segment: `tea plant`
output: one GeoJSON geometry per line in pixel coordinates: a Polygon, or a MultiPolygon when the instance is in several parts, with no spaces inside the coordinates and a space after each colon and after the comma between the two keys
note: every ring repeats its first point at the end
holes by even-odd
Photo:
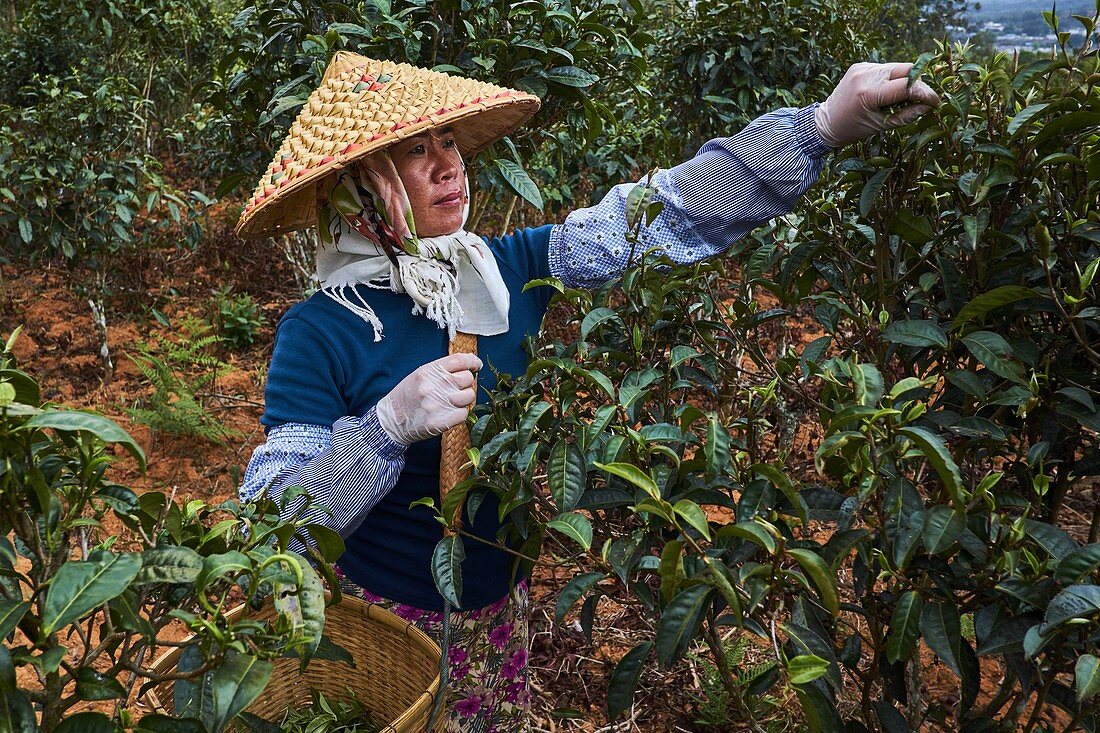
{"type": "MultiPolygon", "coordinates": [[[[527,373],[502,380],[474,425],[473,477],[447,497],[440,520],[450,524],[462,495],[475,512],[485,491],[497,494],[511,525],[501,540],[529,559],[538,558],[546,533],[558,533],[580,548],[582,571],[559,593],[557,617],[576,611],[588,631],[600,596],[639,607],[655,626],[617,665],[607,694],[610,717],[626,710],[645,664],[673,665],[686,651],[704,645],[723,682],[734,717],[760,729],[744,690],[723,666],[723,639],[752,633],[772,649],[775,666],[757,681],[756,694],[780,683],[795,690],[810,731],[922,729],[930,721],[967,731],[993,730],[1015,721],[1030,732],[1050,705],[1065,711],[1059,730],[1100,726],[1100,544],[1082,544],[1058,525],[1067,496],[1080,477],[1097,474],[1099,316],[1095,273],[1100,264],[1100,80],[1091,46],[1074,52],[1062,45],[1054,56],[1021,68],[1004,54],[978,65],[957,45],[919,62],[944,98],[943,108],[912,127],[867,145],[864,154],[835,162],[824,183],[802,209],[734,246],[741,276],[730,293],[718,262],[674,269],[652,252],[618,280],[594,292],[560,289],[576,339],[536,346],[527,373]],[[952,704],[921,697],[921,643],[959,680],[952,704]],[[798,425],[820,429],[813,472],[800,472],[789,459],[798,425]],[[820,336],[793,350],[786,330],[800,314],[820,336]],[[859,692],[854,711],[838,704],[846,683],[859,692]],[[975,702],[986,677],[998,688],[980,707],[975,702]],[[766,290],[779,306],[765,310],[752,295],[766,290]]],[[[440,591],[455,594],[461,534],[440,542],[435,570],[440,591]]],[[[635,244],[648,208],[644,186],[635,194],[625,242],[635,244]]]]}
{"type": "Polygon", "coordinates": [[[216,310],[215,322],[220,339],[236,349],[252,345],[256,339],[257,333],[264,325],[265,321],[263,313],[250,295],[246,293],[232,295],[232,286],[227,285],[214,292],[214,306],[216,310]]]}
{"type": "Polygon", "coordinates": [[[201,501],[182,501],[155,490],[140,494],[109,479],[112,445],[126,452],[144,469],[145,455],[137,443],[113,422],[99,415],[40,404],[38,383],[15,365],[9,340],[0,357],[0,633],[6,640],[0,651],[0,694],[4,728],[19,733],[97,733],[130,724],[129,700],[155,684],[175,680],[177,720],[157,713],[143,716],[137,730],[218,733],[261,692],[272,671],[272,659],[291,652],[306,661],[318,650],[322,637],[325,604],[319,572],[331,573],[329,564],[344,548],[338,536],[321,528],[322,541],[309,560],[286,549],[300,525],[280,519],[279,508],[268,500],[243,506],[232,500],[212,507],[201,501]],[[270,623],[225,615],[237,597],[257,607],[273,596],[278,618],[270,623]],[[151,667],[158,650],[182,648],[181,664],[169,672],[151,667]],[[109,703],[114,712],[73,712],[89,702],[109,703]],[[180,626],[196,635],[180,641],[180,626]],[[108,527],[125,527],[122,537],[108,527]]]}

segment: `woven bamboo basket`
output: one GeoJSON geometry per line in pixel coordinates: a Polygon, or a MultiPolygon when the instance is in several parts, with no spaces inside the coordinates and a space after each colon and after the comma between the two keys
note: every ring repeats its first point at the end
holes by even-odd
{"type": "MultiPolygon", "coordinates": [[[[289,658],[276,660],[274,672],[266,688],[247,711],[277,723],[287,709],[311,705],[311,690],[318,690],[331,699],[345,699],[349,687],[380,725],[382,733],[421,733],[426,730],[439,689],[440,648],[428,635],[392,613],[358,598],[345,595],[340,603],[326,609],[325,634],[334,642],[350,652],[356,667],[337,661],[312,659],[304,673],[299,673],[300,660],[289,658]]],[[[154,712],[173,713],[173,681],[165,681],[146,693],[146,701],[154,712]]],[[[181,650],[175,648],[155,660],[153,672],[166,673],[176,668],[181,650]]],[[[273,619],[274,613],[270,606],[254,615],[261,619],[273,619]]],[[[231,619],[239,618],[248,608],[240,606],[228,612],[231,619]]],[[[442,731],[444,717],[441,713],[431,731],[435,733],[442,731]]]]}

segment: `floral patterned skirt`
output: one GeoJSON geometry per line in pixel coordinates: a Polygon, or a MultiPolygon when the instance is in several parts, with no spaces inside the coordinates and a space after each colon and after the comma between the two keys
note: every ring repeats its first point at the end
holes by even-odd
{"type": "MultiPolygon", "coordinates": [[[[528,730],[530,696],[528,680],[529,614],[527,582],[522,580],[509,595],[484,608],[452,612],[450,648],[443,651],[448,656],[451,693],[448,706],[444,712],[446,733],[522,733],[528,730]]],[[[338,571],[343,592],[382,606],[421,629],[442,646],[443,640],[443,612],[419,609],[382,598],[355,584],[338,571]]]]}

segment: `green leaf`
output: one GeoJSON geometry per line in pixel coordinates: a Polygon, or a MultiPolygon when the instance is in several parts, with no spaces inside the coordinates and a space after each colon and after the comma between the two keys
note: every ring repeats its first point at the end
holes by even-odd
{"type": "Polygon", "coordinates": [[[613,721],[620,715],[628,711],[633,704],[634,694],[638,683],[645,659],[653,646],[653,642],[647,641],[635,647],[620,659],[611,675],[607,691],[607,704],[608,718],[613,721]]]}
{"type": "Polygon", "coordinates": [[[1100,543],[1094,543],[1073,550],[1063,556],[1059,562],[1055,572],[1059,581],[1065,583],[1077,583],[1100,566],[1100,543]]]}
{"type": "MultiPolygon", "coordinates": [[[[296,552],[288,552],[300,568],[302,581],[295,593],[293,588],[279,588],[283,601],[295,600],[297,605],[296,617],[292,620],[296,622],[300,616],[300,625],[307,642],[299,652],[302,662],[301,667],[303,671],[321,642],[325,620],[325,589],[316,569],[306,558],[296,552]]],[[[339,600],[339,592],[333,591],[333,599],[339,600]]],[[[317,567],[325,567],[320,562],[317,567]]],[[[300,628],[297,622],[294,628],[300,628]]]]}
{"type": "Polygon", "coordinates": [[[212,707],[203,706],[204,722],[211,731],[222,731],[233,719],[253,702],[265,688],[271,676],[274,666],[272,662],[230,650],[222,664],[206,674],[212,707]]]}
{"type": "Polygon", "coordinates": [[[6,639],[7,636],[12,633],[31,605],[29,601],[0,600],[0,639],[6,639]]]}
{"type": "MultiPolygon", "coordinates": [[[[209,733],[204,725],[198,720],[194,718],[178,718],[156,713],[152,714],[145,714],[137,723],[133,733],[209,733]]],[[[82,728],[74,728],[70,733],[85,733],[82,728]]]]}
{"type": "Polygon", "coordinates": [[[904,717],[897,709],[891,701],[887,700],[880,700],[873,705],[877,716],[882,726],[884,733],[910,733],[910,727],[904,717]]]}
{"type": "Polygon", "coordinates": [[[1014,136],[1020,129],[1049,106],[1049,103],[1040,103],[1026,107],[1014,116],[1007,126],[1007,131],[1010,136],[1014,136]]]}
{"type": "Polygon", "coordinates": [[[762,526],[754,521],[741,521],[736,524],[723,526],[718,532],[719,538],[731,535],[745,539],[765,549],[769,555],[774,555],[777,547],[775,538],[762,526]]]}
{"type": "Polygon", "coordinates": [[[856,366],[852,373],[856,395],[861,405],[868,406],[876,406],[884,393],[884,382],[880,371],[872,364],[861,363],[856,366]]]}
{"type": "Polygon", "coordinates": [[[517,433],[517,445],[520,450],[526,448],[538,424],[541,419],[551,407],[546,401],[539,401],[527,409],[520,421],[517,433]]]}
{"type": "Polygon", "coordinates": [[[594,84],[599,81],[599,77],[589,72],[574,66],[563,66],[554,68],[549,70],[544,73],[545,78],[550,81],[566,86],[578,88],[585,88],[594,84]]]}
{"type": "Polygon", "coordinates": [[[788,661],[786,666],[790,682],[797,685],[810,683],[828,673],[829,662],[815,655],[799,655],[792,658],[788,661]]]}
{"type": "Polygon", "coordinates": [[[946,349],[948,345],[948,339],[942,328],[935,321],[927,320],[906,320],[893,322],[883,331],[882,336],[886,341],[910,346],[925,347],[935,346],[946,349]]]}
{"type": "Polygon", "coordinates": [[[76,693],[80,699],[87,701],[96,701],[123,698],[127,692],[122,684],[117,680],[91,668],[85,667],[78,670],[76,681],[76,693]]]}
{"type": "Polygon", "coordinates": [[[42,636],[46,637],[68,624],[80,618],[94,609],[124,592],[140,570],[142,561],[138,555],[106,553],[104,557],[94,560],[65,562],[51,580],[42,612],[42,636]]]}
{"type": "Polygon", "coordinates": [[[1047,608],[1042,625],[1039,629],[1039,633],[1044,636],[1057,626],[1072,619],[1089,617],[1100,612],[1100,586],[1094,585],[1073,585],[1063,590],[1054,597],[1047,608]]]}
{"type": "Polygon", "coordinates": [[[1100,126],[1100,112],[1084,111],[1078,111],[1056,116],[1053,120],[1045,125],[1031,140],[1031,144],[1038,146],[1058,135],[1069,133],[1100,126]]]}
{"type": "Polygon", "coordinates": [[[592,310],[585,316],[581,324],[580,335],[581,340],[585,340],[593,329],[602,323],[609,321],[615,322],[621,328],[625,328],[622,318],[612,309],[604,307],[600,307],[592,310]]]}
{"type": "Polygon", "coordinates": [[[495,163],[500,173],[512,192],[524,199],[541,212],[544,206],[541,194],[537,186],[522,166],[513,161],[501,158],[496,158],[495,163]]]}
{"type": "Polygon", "coordinates": [[[30,244],[33,240],[33,230],[31,222],[25,218],[20,218],[18,224],[20,235],[25,244],[30,244]]]}
{"type": "Polygon", "coordinates": [[[906,241],[920,245],[929,242],[934,236],[932,225],[928,218],[924,216],[917,216],[905,209],[899,209],[896,214],[892,227],[892,231],[906,241]]]}
{"type": "Polygon", "coordinates": [[[625,463],[601,463],[597,462],[593,465],[602,470],[606,471],[625,480],[644,491],[655,499],[660,499],[660,493],[656,483],[653,478],[634,465],[625,463]]]}
{"type": "Polygon", "coordinates": [[[179,546],[163,546],[142,552],[142,566],[134,581],[135,585],[154,583],[194,583],[203,567],[203,557],[191,548],[179,546]]]}
{"type": "Polygon", "coordinates": [[[908,77],[907,86],[911,87],[913,83],[917,81],[925,68],[932,60],[936,58],[936,54],[932,52],[924,52],[918,56],[917,60],[913,64],[909,72],[908,77]]]}
{"type": "Polygon", "coordinates": [[[344,539],[334,530],[322,524],[312,523],[304,526],[305,530],[313,540],[316,548],[327,562],[334,563],[341,557],[345,549],[344,539]]]}
{"type": "Polygon", "coordinates": [[[89,432],[107,444],[120,444],[138,461],[140,470],[145,471],[146,460],[143,450],[133,438],[113,421],[106,417],[87,412],[47,410],[23,424],[19,429],[51,429],[66,432],[89,432]]]}
{"type": "MultiPolygon", "coordinates": [[[[66,715],[63,721],[55,729],[56,733],[115,733],[120,730],[105,713],[85,711],[66,715]]],[[[144,733],[140,727],[134,733],[144,733]]]]}
{"type": "Polygon", "coordinates": [[[662,600],[667,603],[673,599],[684,577],[683,552],[684,543],[679,540],[669,540],[662,549],[658,569],[661,584],[660,588],[662,600]]]}
{"type": "Polygon", "coordinates": [[[804,524],[808,522],[808,509],[804,500],[799,494],[790,478],[779,469],[769,464],[759,463],[750,466],[750,472],[762,476],[780,490],[792,505],[796,514],[804,524]]]}
{"type": "Polygon", "coordinates": [[[203,567],[195,579],[196,590],[202,591],[226,575],[242,571],[249,571],[253,568],[250,559],[242,553],[237,551],[228,551],[230,552],[216,554],[205,557],[203,561],[203,567]]]}
{"type": "Polygon", "coordinates": [[[961,340],[975,357],[992,372],[1006,379],[1026,386],[1027,382],[1021,365],[1011,360],[1012,350],[1007,341],[999,335],[988,331],[977,331],[964,336],[961,340]]]}
{"type": "Polygon", "coordinates": [[[878,195],[887,180],[894,170],[893,166],[879,171],[865,184],[861,193],[859,204],[859,211],[861,215],[865,217],[869,214],[878,195]]]}
{"type": "Polygon", "coordinates": [[[555,530],[569,537],[578,543],[587,552],[591,547],[593,531],[590,521],[586,516],[575,512],[565,512],[560,514],[553,520],[547,522],[547,527],[555,530]]]}
{"type": "Polygon", "coordinates": [[[919,594],[915,591],[907,591],[899,599],[893,613],[886,645],[887,655],[888,660],[893,663],[909,659],[914,650],[919,631],[923,602],[919,594]]]}
{"type": "Polygon", "coordinates": [[[627,227],[632,230],[638,225],[643,214],[652,202],[656,189],[649,185],[649,178],[644,182],[639,182],[632,187],[628,194],[625,209],[627,227]]]}
{"type": "Polygon", "coordinates": [[[1017,654],[1022,652],[1024,639],[1029,628],[1034,625],[1034,618],[1029,616],[1017,616],[997,624],[987,636],[981,639],[977,652],[979,656],[1002,654],[1017,654]]]}
{"type": "Polygon", "coordinates": [[[831,336],[821,336],[806,345],[800,357],[800,366],[805,377],[810,377],[810,365],[820,365],[828,351],[832,341],[831,336]]]}
{"type": "Polygon", "coordinates": [[[568,511],[575,508],[585,489],[587,473],[585,459],[579,448],[574,444],[559,440],[552,449],[547,463],[547,482],[559,511],[568,511]]]}
{"type": "Polygon", "coordinates": [[[828,563],[816,553],[807,549],[788,549],[787,554],[794,558],[818,591],[822,605],[835,616],[839,613],[839,599],[834,574],[828,563]]]}
{"type": "Polygon", "coordinates": [[[966,515],[946,506],[940,505],[932,508],[926,513],[923,532],[923,541],[930,553],[935,554],[943,553],[953,545],[966,528],[966,515]]]}
{"type": "Polygon", "coordinates": [[[793,686],[806,719],[805,724],[806,733],[844,733],[847,729],[832,699],[818,686],[813,684],[793,686]]]}
{"type": "Polygon", "coordinates": [[[673,507],[673,511],[699,532],[705,539],[710,540],[711,536],[707,518],[705,513],[697,503],[684,499],[676,502],[673,507]]]}
{"type": "Polygon", "coordinates": [[[307,98],[302,96],[293,95],[281,97],[277,99],[271,109],[267,110],[260,116],[259,123],[262,127],[282,114],[302,106],[306,103],[307,98]]]}
{"type": "Polygon", "coordinates": [[[898,430],[898,433],[906,437],[911,441],[934,468],[947,489],[955,508],[960,510],[966,505],[966,498],[963,491],[962,478],[958,467],[940,437],[924,429],[917,427],[906,427],[898,430]]]}
{"type": "Polygon", "coordinates": [[[432,572],[436,587],[442,597],[451,603],[455,608],[461,608],[462,578],[461,565],[465,557],[464,547],[460,535],[445,536],[436,546],[433,552],[432,563],[432,572]]]}
{"type": "Polygon", "coordinates": [[[603,573],[593,572],[581,574],[575,577],[559,592],[555,607],[555,621],[560,623],[579,599],[604,577],[603,573]]]}
{"type": "Polygon", "coordinates": [[[706,442],[704,446],[704,455],[707,461],[707,476],[712,479],[727,474],[730,458],[730,436],[728,430],[721,424],[716,414],[709,414],[708,418],[706,442]]]}
{"type": "Polygon", "coordinates": [[[920,629],[925,642],[961,679],[963,677],[960,620],[957,610],[953,603],[927,603],[921,612],[920,629]]]}
{"type": "Polygon", "coordinates": [[[700,352],[690,346],[680,345],[676,345],[671,350],[669,368],[674,369],[689,360],[701,356],[700,352]]]}
{"type": "Polygon", "coordinates": [[[1007,285],[996,288],[976,297],[967,303],[958,314],[951,327],[953,330],[958,328],[970,321],[983,316],[993,310],[1018,301],[1038,297],[1039,293],[1030,288],[1012,285],[1007,285]]]}
{"type": "Polygon", "coordinates": [[[1054,558],[1061,560],[1079,548],[1078,543],[1063,529],[1037,520],[1027,519],[1024,523],[1025,533],[1054,558]]]}
{"type": "Polygon", "coordinates": [[[658,660],[666,668],[681,657],[696,636],[697,629],[713,591],[711,585],[699,584],[687,588],[680,592],[664,610],[659,620],[656,641],[658,660]]]}
{"type": "Polygon", "coordinates": [[[1077,661],[1075,668],[1075,677],[1076,699],[1078,704],[1082,704],[1100,692],[1100,660],[1094,654],[1083,654],[1077,661]]]}

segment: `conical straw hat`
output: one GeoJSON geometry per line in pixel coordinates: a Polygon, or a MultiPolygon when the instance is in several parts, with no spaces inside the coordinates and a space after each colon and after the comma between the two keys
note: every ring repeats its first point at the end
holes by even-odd
{"type": "Polygon", "coordinates": [[[375,60],[349,52],[337,52],[325,73],[319,87],[310,95],[244,209],[235,231],[241,237],[271,236],[315,225],[315,182],[352,161],[400,140],[445,125],[452,125],[459,150],[468,158],[530,118],[539,108],[540,100],[531,94],[403,64],[375,60]]]}

